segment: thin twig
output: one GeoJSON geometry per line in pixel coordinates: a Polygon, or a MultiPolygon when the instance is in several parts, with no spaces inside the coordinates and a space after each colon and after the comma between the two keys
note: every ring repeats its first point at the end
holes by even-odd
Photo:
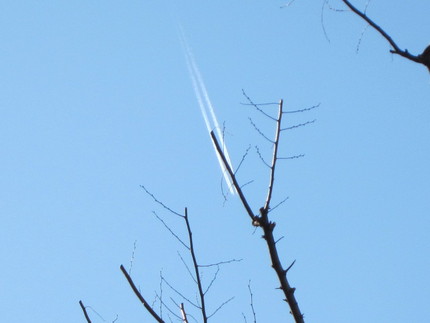
{"type": "Polygon", "coordinates": [[[205,291],[204,290],[204,294],[205,296],[207,292],[208,292],[215,281],[217,277],[220,270],[219,266],[218,266],[213,278],[212,279],[210,283],[208,285],[205,291]]]}
{"type": "Polygon", "coordinates": [[[131,287],[133,291],[144,306],[149,313],[153,316],[156,321],[160,323],[164,323],[164,322],[160,316],[154,311],[144,298],[136,287],[132,279],[128,273],[127,272],[123,265],[121,265],[120,268],[127,280],[131,287]]]}
{"type": "Polygon", "coordinates": [[[190,269],[183,258],[179,252],[178,253],[178,254],[187,271],[194,282],[197,284],[197,282],[190,269]]]}
{"type": "Polygon", "coordinates": [[[278,157],[279,160],[283,160],[296,159],[301,158],[305,156],[304,154],[298,154],[300,155],[296,155],[287,157],[278,157]]]}
{"type": "Polygon", "coordinates": [[[184,216],[181,214],[173,210],[166,205],[155,197],[151,192],[147,190],[145,186],[141,185],[139,186],[144,189],[147,194],[157,203],[172,213],[179,216],[183,218],[184,216]]]}
{"type": "Polygon", "coordinates": [[[260,108],[259,107],[259,106],[268,105],[274,105],[278,104],[274,102],[257,104],[253,102],[243,89],[242,88],[242,92],[246,99],[248,100],[249,104],[246,104],[242,103],[242,105],[250,105],[256,108],[257,110],[258,111],[268,118],[274,120],[272,121],[276,121],[276,119],[268,114],[260,108]]]}
{"type": "Polygon", "coordinates": [[[250,122],[258,133],[265,139],[271,143],[274,144],[274,142],[265,135],[256,125],[252,120],[251,118],[248,118],[250,122]]]}
{"type": "MultiPolygon", "coordinates": [[[[153,213],[160,222],[162,222],[162,223],[169,232],[182,244],[185,248],[189,250],[191,248],[185,244],[179,237],[179,236],[174,233],[172,229],[170,229],[170,228],[161,217],[160,218],[154,210],[153,213]]],[[[181,217],[183,217],[182,215],[181,217]]]]}
{"type": "Polygon", "coordinates": [[[137,240],[135,240],[133,245],[133,249],[131,257],[130,264],[129,273],[131,274],[133,264],[135,257],[136,246],[137,240]]]}
{"type": "Polygon", "coordinates": [[[210,318],[216,314],[220,309],[232,300],[235,298],[233,297],[231,297],[231,298],[224,302],[216,309],[215,310],[212,314],[207,317],[210,318]]]}
{"type": "Polygon", "coordinates": [[[190,304],[198,309],[201,309],[201,306],[200,306],[194,302],[193,302],[179,291],[175,288],[163,277],[162,278],[164,282],[165,282],[168,287],[185,300],[190,304]]]}
{"type": "Polygon", "coordinates": [[[284,198],[283,200],[273,207],[270,208],[269,212],[271,212],[281,205],[290,198],[288,197],[284,198]]]}
{"type": "Polygon", "coordinates": [[[297,113],[306,112],[314,109],[319,107],[320,106],[320,102],[319,104],[312,106],[311,107],[297,110],[287,111],[283,111],[283,114],[288,114],[297,113]]]}
{"type": "Polygon", "coordinates": [[[199,267],[210,267],[217,266],[225,264],[227,264],[235,262],[240,262],[244,259],[230,259],[232,260],[223,261],[216,263],[205,265],[199,265],[199,267]]]}
{"type": "Polygon", "coordinates": [[[86,308],[81,300],[80,299],[79,303],[82,310],[87,321],[87,323],[91,323],[91,321],[88,314],[86,310],[86,308]]]}
{"type": "Polygon", "coordinates": [[[249,151],[251,147],[251,145],[249,145],[242,157],[241,161],[240,162],[235,171],[235,174],[237,174],[241,166],[245,159],[248,154],[249,151]]]}
{"type": "Polygon", "coordinates": [[[257,322],[256,315],[253,302],[253,295],[251,287],[251,281],[249,280],[248,284],[248,288],[250,296],[250,304],[253,316],[254,323],[256,323],[257,322]]]}
{"type": "Polygon", "coordinates": [[[295,125],[285,128],[282,128],[281,131],[290,130],[305,126],[309,124],[311,124],[315,122],[316,120],[315,118],[314,120],[308,121],[307,122],[295,125]]]}
{"type": "Polygon", "coordinates": [[[262,156],[262,154],[261,154],[259,149],[258,146],[255,146],[257,154],[262,162],[263,162],[263,164],[269,168],[271,168],[271,166],[266,162],[262,156]]]}

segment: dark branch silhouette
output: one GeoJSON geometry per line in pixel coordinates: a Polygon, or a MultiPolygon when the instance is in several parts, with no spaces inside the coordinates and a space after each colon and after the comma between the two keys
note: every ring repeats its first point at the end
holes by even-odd
{"type": "Polygon", "coordinates": [[[422,54],[418,55],[414,55],[409,53],[407,49],[403,50],[401,49],[388,33],[384,31],[381,27],[368,17],[366,13],[359,10],[354,6],[347,0],[342,0],[348,8],[350,8],[353,12],[364,20],[373,28],[378,32],[388,41],[392,48],[390,51],[391,53],[399,55],[411,61],[421,64],[425,65],[430,72],[430,45],[425,49],[422,54]]]}
{"type": "Polygon", "coordinates": [[[91,321],[88,314],[86,310],[86,308],[81,300],[80,299],[79,304],[82,310],[87,321],[87,323],[91,323],[91,321]]]}
{"type": "Polygon", "coordinates": [[[296,322],[300,323],[304,322],[303,317],[298,304],[294,295],[295,289],[291,287],[287,279],[287,270],[283,269],[278,253],[275,240],[273,235],[273,231],[275,227],[275,222],[270,221],[268,215],[274,187],[276,165],[278,158],[278,151],[280,138],[283,109],[283,101],[281,100],[278,106],[278,116],[276,119],[276,129],[274,141],[268,140],[273,143],[273,147],[272,162],[270,166],[269,182],[266,200],[263,207],[260,208],[259,215],[255,215],[250,207],[248,202],[237,180],[236,176],[231,169],[213,131],[211,133],[211,138],[229,174],[234,186],[237,191],[243,205],[252,221],[252,224],[257,227],[261,227],[264,233],[263,237],[266,241],[273,267],[278,277],[281,286],[280,288],[284,293],[285,299],[289,305],[292,314],[296,322]]]}
{"type": "Polygon", "coordinates": [[[127,272],[123,265],[121,265],[120,268],[126,278],[132,289],[147,311],[153,316],[156,321],[160,323],[164,323],[163,319],[156,313],[141,294],[135,285],[132,279],[128,273],[127,272]]]}

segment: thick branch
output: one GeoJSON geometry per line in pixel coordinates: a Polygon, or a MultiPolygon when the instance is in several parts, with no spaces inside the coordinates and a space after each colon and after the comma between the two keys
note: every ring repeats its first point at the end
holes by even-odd
{"type": "Polygon", "coordinates": [[[304,321],[303,316],[301,312],[298,304],[294,295],[295,289],[291,287],[287,279],[287,270],[284,270],[280,261],[276,246],[276,242],[273,235],[273,230],[275,226],[275,223],[268,220],[268,216],[266,211],[262,207],[260,210],[261,214],[261,218],[260,225],[264,232],[264,238],[266,241],[269,251],[270,256],[272,263],[272,267],[275,271],[281,284],[281,288],[291,309],[291,313],[297,323],[303,323],[304,321]]]}
{"type": "Polygon", "coordinates": [[[147,311],[153,316],[156,321],[160,323],[164,323],[164,322],[160,316],[154,311],[144,298],[136,287],[132,279],[128,273],[127,272],[123,265],[121,265],[120,268],[126,278],[132,289],[147,311]]]}
{"type": "Polygon", "coordinates": [[[88,314],[86,310],[86,308],[81,300],[80,299],[79,303],[82,310],[87,321],[87,323],[91,323],[91,321],[88,314]]]}
{"type": "Polygon", "coordinates": [[[268,247],[273,269],[275,270],[281,285],[281,287],[291,310],[291,313],[297,323],[304,323],[303,316],[294,295],[295,288],[292,288],[289,284],[286,276],[287,272],[283,268],[278,255],[276,244],[273,234],[273,230],[275,226],[275,222],[270,222],[268,218],[268,209],[272,194],[274,177],[275,176],[274,171],[277,158],[277,153],[281,123],[282,109],[282,102],[281,100],[277,125],[277,129],[275,135],[275,144],[268,193],[266,200],[265,207],[260,208],[260,216],[255,216],[252,211],[238,183],[235,175],[232,171],[216,138],[213,132],[211,132],[212,139],[223,162],[229,173],[235,187],[247,212],[253,221],[253,226],[260,226],[264,232],[264,238],[266,241],[268,247]]]}
{"type": "Polygon", "coordinates": [[[234,186],[237,191],[242,202],[248,214],[253,221],[254,221],[255,216],[252,211],[252,210],[243,193],[241,187],[238,183],[236,177],[229,164],[223,152],[213,131],[211,131],[210,135],[218,153],[220,155],[223,162],[229,174],[234,186]]]}
{"type": "Polygon", "coordinates": [[[421,55],[413,55],[408,52],[408,50],[402,50],[388,34],[378,25],[364,13],[359,10],[355,7],[347,0],[342,0],[345,4],[347,6],[356,14],[368,23],[372,27],[382,35],[389,43],[393,49],[389,51],[394,54],[397,54],[401,56],[414,62],[422,64],[426,66],[430,71],[430,53],[428,53],[429,46],[421,55]]]}
{"type": "Polygon", "coordinates": [[[183,323],[188,323],[187,315],[185,311],[184,305],[182,302],[180,305],[180,309],[183,323]]]}

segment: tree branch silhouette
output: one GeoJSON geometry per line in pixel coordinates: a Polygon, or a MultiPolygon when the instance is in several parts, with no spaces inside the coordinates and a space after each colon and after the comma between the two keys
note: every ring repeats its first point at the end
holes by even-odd
{"type": "Polygon", "coordinates": [[[266,200],[263,207],[260,208],[258,216],[254,214],[237,180],[236,176],[230,167],[213,131],[211,133],[212,140],[229,174],[234,186],[237,191],[243,205],[251,220],[253,225],[257,227],[261,227],[264,233],[263,237],[266,242],[272,263],[272,267],[275,271],[281,286],[280,287],[285,296],[285,300],[289,305],[292,314],[296,322],[300,323],[304,322],[303,315],[300,310],[299,306],[294,294],[295,289],[290,286],[287,277],[288,270],[283,269],[278,253],[275,238],[274,240],[273,231],[276,225],[275,222],[270,221],[268,215],[273,192],[275,176],[276,164],[278,160],[278,150],[280,138],[282,117],[283,113],[283,101],[281,100],[278,106],[278,116],[276,119],[276,126],[275,137],[273,143],[273,147],[272,162],[270,166],[269,182],[266,200]]]}
{"type": "Polygon", "coordinates": [[[418,55],[414,55],[409,53],[407,49],[402,50],[387,32],[383,29],[370,18],[368,17],[366,13],[359,10],[354,6],[352,5],[350,1],[346,0],[342,0],[349,9],[364,20],[373,28],[379,33],[388,41],[392,48],[390,51],[391,53],[396,54],[416,63],[422,64],[427,67],[430,72],[430,45],[424,50],[422,54],[418,55]]]}

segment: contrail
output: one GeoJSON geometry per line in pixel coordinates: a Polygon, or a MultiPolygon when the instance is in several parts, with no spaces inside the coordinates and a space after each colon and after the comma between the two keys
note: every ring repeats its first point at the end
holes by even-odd
{"type": "MultiPolygon", "coordinates": [[[[224,141],[222,132],[217,119],[205,85],[190,48],[187,43],[183,34],[182,27],[181,30],[181,41],[184,51],[191,80],[192,80],[193,88],[209,135],[214,128],[220,141],[227,161],[232,170],[233,170],[232,164],[226,147],[224,141]],[[213,125],[212,127],[208,117],[208,111],[210,114],[213,125]]],[[[220,156],[217,151],[214,143],[212,142],[220,167],[231,194],[235,194],[235,190],[226,168],[225,167],[220,156]]]]}

